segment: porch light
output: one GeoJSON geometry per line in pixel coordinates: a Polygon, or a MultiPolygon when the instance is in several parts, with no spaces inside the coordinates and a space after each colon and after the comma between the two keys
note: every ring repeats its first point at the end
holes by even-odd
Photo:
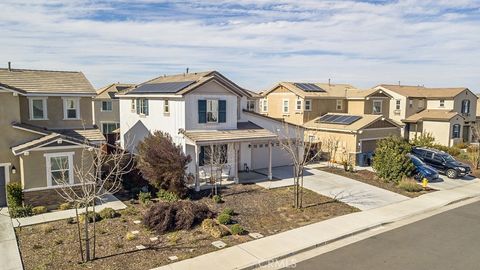
{"type": "Polygon", "coordinates": [[[249,143],[248,148],[251,148],[251,144],[250,145],[249,143]]]}
{"type": "Polygon", "coordinates": [[[16,167],[14,166],[12,166],[11,171],[12,174],[16,174],[16,167]]]}

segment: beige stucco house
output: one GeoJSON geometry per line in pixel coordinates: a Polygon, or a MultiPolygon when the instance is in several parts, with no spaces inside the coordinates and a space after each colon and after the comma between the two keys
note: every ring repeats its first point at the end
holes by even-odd
{"type": "Polygon", "coordinates": [[[429,88],[422,86],[390,85],[383,84],[375,87],[375,89],[384,91],[393,97],[390,107],[390,116],[393,120],[403,122],[405,125],[402,131],[402,135],[408,139],[412,139],[420,133],[427,132],[433,135],[437,143],[447,146],[451,146],[460,142],[471,142],[473,135],[472,128],[476,122],[477,104],[478,97],[467,88],[462,87],[454,88],[429,88]]]}
{"type": "Polygon", "coordinates": [[[27,204],[49,206],[60,202],[56,190],[59,186],[56,180],[61,176],[65,177],[71,185],[77,184],[78,180],[75,175],[74,168],[81,169],[80,161],[84,147],[95,147],[100,145],[104,142],[104,138],[100,131],[93,125],[92,108],[92,99],[95,95],[95,91],[90,83],[81,72],[35,70],[13,69],[0,69],[0,138],[0,205],[5,206],[5,184],[15,181],[22,183],[25,201],[27,204]]]}
{"type": "Polygon", "coordinates": [[[96,95],[93,99],[93,115],[94,123],[101,131],[106,138],[109,144],[114,145],[117,139],[114,132],[120,128],[120,121],[119,100],[115,95],[120,92],[124,91],[131,87],[135,85],[133,84],[113,83],[97,90],[96,95]]]}

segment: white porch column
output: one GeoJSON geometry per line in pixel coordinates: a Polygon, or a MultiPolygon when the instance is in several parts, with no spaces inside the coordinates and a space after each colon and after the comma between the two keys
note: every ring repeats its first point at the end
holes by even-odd
{"type": "Polygon", "coordinates": [[[268,175],[268,179],[271,180],[272,180],[272,142],[270,141],[268,142],[269,150],[269,160],[268,175]]]}
{"type": "Polygon", "coordinates": [[[197,144],[194,145],[195,159],[195,191],[200,191],[199,174],[199,155],[198,148],[197,144]]]}
{"type": "Polygon", "coordinates": [[[238,152],[239,146],[240,143],[233,143],[234,153],[234,168],[234,182],[238,184],[239,182],[238,170],[239,171],[238,165],[240,161],[238,160],[239,158],[238,152]]]}

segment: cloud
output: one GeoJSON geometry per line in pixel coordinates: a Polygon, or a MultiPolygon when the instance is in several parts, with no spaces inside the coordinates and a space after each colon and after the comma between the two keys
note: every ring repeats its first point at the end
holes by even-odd
{"type": "Polygon", "coordinates": [[[480,68],[478,61],[480,54],[480,3],[474,0],[444,1],[425,0],[421,1],[367,1],[261,0],[148,1],[79,1],[45,1],[5,0],[0,3],[2,14],[0,21],[0,46],[3,62],[12,61],[15,67],[26,68],[82,70],[96,87],[116,81],[139,82],[161,74],[181,73],[188,67],[193,71],[217,69],[244,87],[254,90],[262,90],[281,80],[326,81],[330,78],[335,82],[349,83],[361,87],[370,87],[380,83],[395,83],[424,84],[430,86],[467,86],[475,91],[480,83],[480,68]]]}

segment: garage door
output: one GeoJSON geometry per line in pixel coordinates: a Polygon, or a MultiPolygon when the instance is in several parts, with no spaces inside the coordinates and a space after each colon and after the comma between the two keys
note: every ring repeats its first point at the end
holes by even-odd
{"type": "Polygon", "coordinates": [[[371,152],[375,151],[378,140],[364,140],[366,141],[362,141],[362,147],[361,152],[365,153],[366,152],[371,152]]]}
{"type": "MultiPolygon", "coordinates": [[[[261,169],[268,168],[269,164],[269,152],[268,143],[262,144],[252,144],[252,152],[251,163],[252,169],[261,169]]],[[[272,167],[284,166],[292,164],[291,158],[289,154],[278,146],[272,146],[272,167]]]]}

